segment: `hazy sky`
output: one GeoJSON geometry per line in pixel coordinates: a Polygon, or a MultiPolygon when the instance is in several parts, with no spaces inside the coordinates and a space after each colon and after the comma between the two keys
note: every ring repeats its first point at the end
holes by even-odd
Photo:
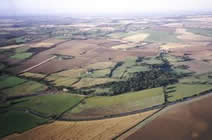
{"type": "Polygon", "coordinates": [[[159,12],[192,11],[208,11],[212,10],[212,0],[0,0],[0,15],[13,14],[36,14],[36,13],[40,14],[63,13],[78,13],[82,14],[95,13],[110,13],[108,14],[115,13],[147,13],[145,12],[154,13],[159,12]]]}

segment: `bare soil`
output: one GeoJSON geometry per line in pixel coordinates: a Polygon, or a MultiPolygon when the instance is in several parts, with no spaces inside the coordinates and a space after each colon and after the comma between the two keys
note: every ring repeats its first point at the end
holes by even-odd
{"type": "Polygon", "coordinates": [[[174,107],[170,109],[154,120],[128,137],[127,140],[211,140],[212,138],[212,132],[211,134],[212,126],[212,113],[211,108],[212,104],[211,99],[212,101],[212,95],[209,95],[199,100],[197,100],[193,102],[181,104],[174,107]]]}
{"type": "Polygon", "coordinates": [[[53,59],[55,60],[50,61],[44,65],[40,65],[40,66],[33,69],[30,72],[49,74],[64,70],[70,69],[83,68],[90,64],[93,64],[99,62],[107,62],[105,61],[117,62],[125,60],[127,56],[154,56],[158,54],[160,49],[156,49],[152,47],[138,48],[127,51],[119,50],[115,50],[111,48],[114,45],[114,41],[108,40],[72,40],[74,41],[69,41],[65,43],[61,44],[54,48],[50,49],[47,50],[37,54],[30,59],[24,62],[20,65],[16,67],[13,69],[15,73],[17,73],[23,70],[38,64],[55,55],[55,54],[64,55],[69,55],[74,57],[73,59],[63,60],[53,59]],[[101,44],[107,44],[106,47],[101,44]],[[111,44],[111,47],[107,46],[111,44]]]}

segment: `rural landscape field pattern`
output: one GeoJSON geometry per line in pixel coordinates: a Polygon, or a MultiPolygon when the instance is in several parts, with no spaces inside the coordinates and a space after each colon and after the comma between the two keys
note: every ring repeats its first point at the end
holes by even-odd
{"type": "MultiPolygon", "coordinates": [[[[140,18],[82,18],[52,17],[46,18],[42,17],[0,18],[0,139],[9,140],[24,140],[32,139],[47,140],[80,139],[84,140],[91,139],[138,139],[143,136],[153,140],[157,138],[150,134],[152,130],[160,129],[159,126],[178,110],[180,119],[188,112],[195,114],[195,109],[188,109],[186,113],[176,107],[169,106],[193,99],[202,95],[207,96],[212,92],[212,16],[208,15],[187,16],[140,18]],[[167,107],[168,111],[162,114],[167,107]]],[[[192,121],[183,125],[182,129],[190,129],[183,135],[177,135],[179,139],[199,139],[204,131],[204,140],[208,140],[212,136],[208,134],[211,126],[206,127],[201,117],[192,119],[199,122],[198,126],[190,127],[192,121]]],[[[210,108],[202,108],[196,104],[205,102],[203,100],[181,106],[185,108],[196,106],[207,113],[210,108]]],[[[189,120],[189,113],[184,117],[189,120]]],[[[161,132],[161,137],[165,134],[161,132]]]]}

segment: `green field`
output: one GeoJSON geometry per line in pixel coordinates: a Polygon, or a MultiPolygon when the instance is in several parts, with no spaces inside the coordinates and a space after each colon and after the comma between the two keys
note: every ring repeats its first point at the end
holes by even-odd
{"type": "Polygon", "coordinates": [[[177,38],[176,34],[163,31],[157,31],[150,29],[146,29],[142,31],[145,33],[147,33],[151,35],[145,39],[145,41],[156,42],[168,43],[169,42],[179,42],[181,41],[177,38]]]}
{"type": "Polygon", "coordinates": [[[104,69],[108,69],[114,67],[115,63],[110,61],[107,61],[103,62],[99,62],[92,64],[89,65],[85,68],[89,69],[100,70],[104,69]]]}
{"type": "Polygon", "coordinates": [[[189,69],[177,68],[173,68],[174,73],[178,75],[191,74],[191,71],[187,70],[189,69]]]}
{"type": "Polygon", "coordinates": [[[80,81],[73,85],[73,87],[78,88],[78,89],[81,88],[86,88],[94,86],[103,84],[112,82],[117,81],[118,81],[118,79],[108,78],[82,78],[80,81]]]}
{"type": "Polygon", "coordinates": [[[183,78],[179,80],[180,83],[191,84],[212,84],[212,73],[205,73],[207,74],[195,75],[188,77],[183,78]]]}
{"type": "Polygon", "coordinates": [[[24,43],[29,39],[27,39],[23,37],[19,37],[15,39],[16,43],[24,43]]]}
{"type": "Polygon", "coordinates": [[[141,72],[146,72],[150,70],[151,70],[149,66],[150,65],[156,64],[160,65],[158,64],[163,64],[163,61],[158,58],[154,57],[144,58],[143,59],[138,61],[138,58],[136,57],[130,57],[126,59],[121,66],[117,67],[114,71],[113,70],[112,77],[117,78],[126,78],[130,77],[131,74],[141,72]]]}
{"type": "Polygon", "coordinates": [[[8,97],[14,96],[27,95],[32,94],[37,92],[42,91],[48,88],[46,87],[48,86],[38,83],[39,82],[29,81],[24,83],[11,88],[6,89],[2,91],[5,95],[10,96],[8,97]]]}
{"type": "Polygon", "coordinates": [[[149,89],[136,92],[130,92],[125,94],[114,96],[97,96],[86,99],[85,102],[79,105],[71,111],[66,113],[65,116],[67,116],[71,117],[73,113],[75,115],[80,113],[87,112],[88,112],[89,115],[89,111],[95,110],[97,115],[99,114],[103,115],[114,114],[123,112],[132,111],[145,108],[164,103],[164,96],[162,88],[152,88],[154,89],[149,89]],[[97,108],[97,112],[96,110],[97,108]]]}
{"type": "Polygon", "coordinates": [[[5,88],[7,88],[15,86],[22,83],[26,81],[26,80],[13,76],[5,75],[1,75],[0,78],[0,89],[5,88]]]}
{"type": "Polygon", "coordinates": [[[79,79],[77,78],[73,78],[68,76],[64,77],[66,76],[51,75],[46,78],[44,79],[49,82],[55,86],[58,87],[62,86],[67,87],[71,87],[73,83],[77,82],[79,79]]]}
{"type": "Polygon", "coordinates": [[[115,69],[112,74],[112,77],[117,78],[121,78],[125,72],[127,72],[128,67],[130,69],[137,65],[137,64],[136,60],[139,58],[135,57],[128,57],[123,63],[123,64],[115,69]]]}
{"type": "Polygon", "coordinates": [[[41,79],[45,77],[47,75],[36,73],[26,72],[20,75],[28,78],[30,78],[41,79]]]}
{"type": "Polygon", "coordinates": [[[68,93],[57,93],[59,94],[54,94],[41,96],[29,97],[13,101],[13,103],[16,103],[11,107],[14,108],[29,108],[37,112],[39,112],[46,115],[47,116],[58,115],[79,102],[83,97],[81,97],[76,95],[72,95],[68,93]]]}
{"type": "Polygon", "coordinates": [[[11,56],[11,58],[16,59],[22,59],[20,60],[28,58],[32,56],[32,53],[24,52],[20,53],[16,53],[15,55],[11,56]]]}
{"type": "Polygon", "coordinates": [[[122,66],[117,68],[116,68],[114,72],[113,70],[112,77],[115,78],[121,78],[126,71],[126,67],[122,66]]]}
{"type": "Polygon", "coordinates": [[[132,73],[141,72],[145,72],[150,70],[151,69],[147,66],[134,66],[132,67],[127,69],[127,73],[132,73]]]}
{"type": "Polygon", "coordinates": [[[19,47],[21,48],[16,48],[15,51],[17,53],[21,53],[25,52],[30,48],[24,47],[19,47]]]}
{"type": "Polygon", "coordinates": [[[140,33],[138,32],[114,32],[116,33],[112,33],[106,36],[113,38],[121,38],[119,39],[124,38],[128,36],[134,35],[140,33]]]}
{"type": "Polygon", "coordinates": [[[6,136],[13,133],[20,133],[30,129],[46,122],[47,120],[30,114],[28,113],[23,112],[19,111],[8,111],[10,112],[2,113],[1,112],[0,119],[0,138],[4,136],[6,136]]]}
{"type": "Polygon", "coordinates": [[[100,70],[96,70],[88,73],[83,76],[83,77],[87,77],[98,78],[108,77],[109,73],[110,75],[111,70],[109,69],[104,69],[100,70]]]}
{"type": "Polygon", "coordinates": [[[212,86],[208,84],[174,84],[176,85],[171,85],[167,87],[171,89],[168,89],[167,91],[169,96],[168,101],[175,101],[179,99],[181,99],[185,97],[188,97],[199,94],[199,93],[212,89],[212,86]]]}
{"type": "Polygon", "coordinates": [[[58,79],[59,78],[63,78],[61,79],[66,78],[77,79],[81,77],[81,76],[85,74],[86,70],[84,69],[69,69],[71,70],[67,70],[56,73],[50,75],[45,79],[48,81],[54,81],[58,79]]]}
{"type": "Polygon", "coordinates": [[[159,59],[161,58],[154,57],[150,57],[148,58],[144,58],[141,62],[141,63],[150,64],[148,65],[159,64],[163,64],[163,61],[159,59]]]}
{"type": "Polygon", "coordinates": [[[206,36],[212,37],[212,29],[210,28],[211,29],[205,28],[187,28],[187,31],[190,32],[194,33],[195,34],[206,36]]]}
{"type": "Polygon", "coordinates": [[[170,64],[175,65],[177,64],[175,63],[182,62],[185,60],[181,57],[174,56],[172,55],[164,54],[163,56],[170,64]]]}

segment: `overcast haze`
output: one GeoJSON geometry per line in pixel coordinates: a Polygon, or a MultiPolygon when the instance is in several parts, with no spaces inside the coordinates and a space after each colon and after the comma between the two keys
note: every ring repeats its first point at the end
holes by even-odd
{"type": "Polygon", "coordinates": [[[32,14],[102,14],[100,13],[109,14],[140,13],[151,13],[164,12],[162,13],[189,11],[210,11],[212,8],[212,0],[0,0],[0,11],[1,15],[9,15],[32,14]]]}

